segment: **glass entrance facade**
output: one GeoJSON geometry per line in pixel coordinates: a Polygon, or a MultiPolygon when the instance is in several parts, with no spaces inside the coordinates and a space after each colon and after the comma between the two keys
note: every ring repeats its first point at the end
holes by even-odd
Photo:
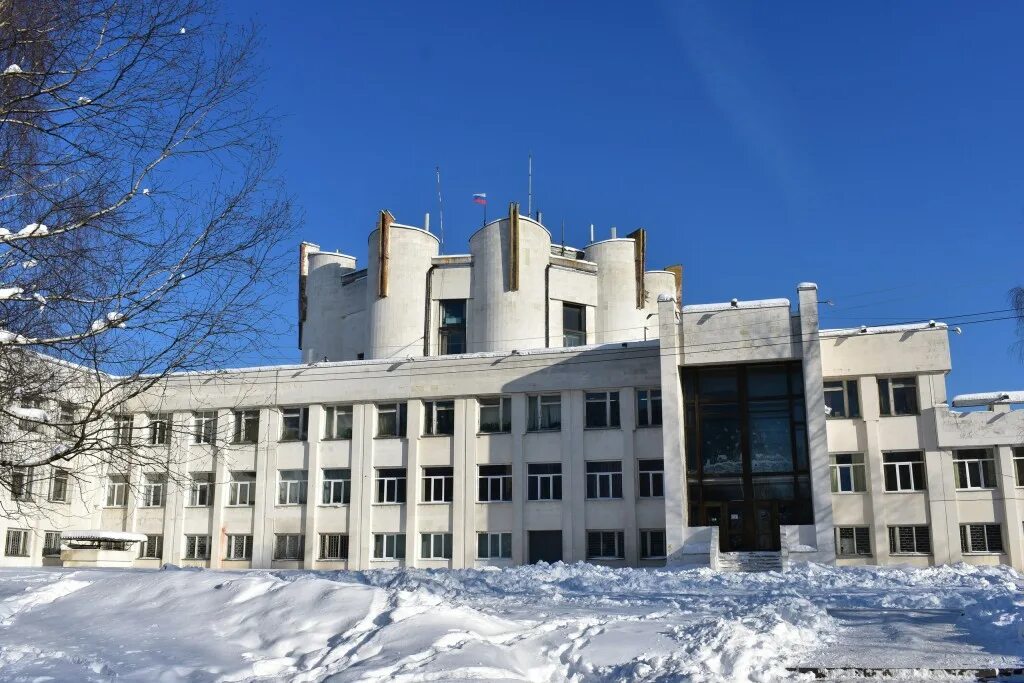
{"type": "Polygon", "coordinates": [[[686,410],[686,452],[690,526],[719,526],[722,550],[776,550],[780,547],[779,525],[813,524],[802,370],[799,362],[784,363],[684,368],[682,380],[686,410]]]}

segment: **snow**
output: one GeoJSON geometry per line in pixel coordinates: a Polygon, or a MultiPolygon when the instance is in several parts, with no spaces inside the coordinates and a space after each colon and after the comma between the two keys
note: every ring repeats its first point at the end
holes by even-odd
{"type": "Polygon", "coordinates": [[[7,330],[0,329],[0,343],[26,343],[28,340],[24,337],[22,335],[11,332],[7,330]]]}
{"type": "Polygon", "coordinates": [[[21,262],[21,267],[26,270],[36,267],[38,265],[38,261],[35,259],[29,259],[21,262]]]}
{"type": "Polygon", "coordinates": [[[1005,404],[1024,403],[1024,391],[999,391],[995,392],[976,393],[956,395],[953,399],[953,407],[963,407],[984,406],[994,404],[1005,404]]]}
{"type": "Polygon", "coordinates": [[[17,417],[28,420],[45,423],[49,421],[49,415],[45,410],[37,408],[27,408],[15,405],[8,407],[8,412],[17,417]]]}
{"type": "Polygon", "coordinates": [[[820,337],[826,337],[849,336],[864,334],[881,334],[903,332],[910,332],[939,329],[945,330],[948,326],[944,323],[931,321],[927,323],[915,323],[894,325],[878,326],[864,326],[852,328],[842,328],[824,329],[820,330],[820,337]]]}
{"type": "Polygon", "coordinates": [[[790,308],[790,300],[783,298],[778,298],[774,299],[770,299],[746,301],[742,301],[735,299],[729,302],[719,303],[684,305],[682,308],[683,313],[688,314],[715,312],[738,309],[752,309],[782,307],[790,308]]]}
{"type": "Polygon", "coordinates": [[[23,293],[23,288],[14,286],[16,287],[8,287],[0,288],[0,300],[9,300],[23,293]]]}
{"type": "Polygon", "coordinates": [[[112,541],[143,542],[147,540],[147,535],[130,532],[118,531],[92,530],[70,530],[61,532],[61,536],[63,540],[79,540],[112,541]]]}
{"type": "Polygon", "coordinates": [[[142,194],[145,196],[149,196],[151,192],[149,188],[143,188],[142,190],[142,194]]]}
{"type": "Polygon", "coordinates": [[[17,233],[20,236],[44,236],[48,234],[49,228],[44,224],[36,223],[32,223],[27,225],[17,233]]]}
{"type": "Polygon", "coordinates": [[[77,104],[82,105],[86,105],[90,104],[92,100],[90,98],[83,96],[81,96],[77,98],[77,104]]]}
{"type": "Polygon", "coordinates": [[[13,74],[24,73],[18,64],[14,63],[9,65],[3,72],[5,74],[13,74]]]}
{"type": "Polygon", "coordinates": [[[237,681],[241,680],[346,681],[514,680],[519,681],[777,681],[793,678],[787,667],[814,665],[916,667],[1022,666],[1022,576],[1007,568],[960,565],[922,569],[833,567],[799,563],[786,573],[722,574],[708,570],[622,569],[562,563],[495,570],[255,571],[184,570],[116,570],[0,569],[0,680],[237,681]]]}

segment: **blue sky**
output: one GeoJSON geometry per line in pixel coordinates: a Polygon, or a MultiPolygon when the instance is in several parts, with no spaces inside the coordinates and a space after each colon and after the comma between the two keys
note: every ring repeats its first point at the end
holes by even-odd
{"type": "MultiPolygon", "coordinates": [[[[233,7],[233,17],[263,25],[264,104],[282,117],[280,170],[305,217],[298,237],[363,258],[376,211],[387,206],[401,222],[419,224],[428,210],[437,229],[434,167],[442,167],[447,253],[460,253],[482,217],[471,193],[487,192],[493,217],[515,199],[525,204],[527,155],[534,154],[534,204],[556,236],[564,219],[567,243],[583,246],[590,222],[600,235],[647,227],[651,268],[683,262],[686,303],[794,296],[797,282],[811,280],[820,285],[824,326],[878,324],[1008,309],[1007,290],[1024,282],[1024,94],[1022,86],[1024,3],[760,3],[547,3],[284,3],[258,0],[233,7]]],[[[951,392],[1024,388],[1024,364],[1012,349],[1015,327],[1010,320],[962,325],[963,335],[952,336],[951,392]]],[[[265,360],[290,363],[298,359],[292,331],[270,342],[265,360]]],[[[295,283],[281,292],[283,310],[294,321],[295,283]]]]}

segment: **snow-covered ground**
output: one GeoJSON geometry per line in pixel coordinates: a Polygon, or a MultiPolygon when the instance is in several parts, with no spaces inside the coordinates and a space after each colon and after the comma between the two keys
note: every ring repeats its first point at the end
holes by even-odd
{"type": "Polygon", "coordinates": [[[888,667],[1024,666],[1024,579],[1010,569],[959,566],[912,570],[797,565],[784,574],[720,574],[707,570],[635,570],[561,564],[493,570],[384,570],[368,572],[296,572],[184,570],[0,570],[0,681],[212,681],[216,680],[373,681],[499,680],[774,681],[793,676],[786,667],[817,665],[888,667]]]}

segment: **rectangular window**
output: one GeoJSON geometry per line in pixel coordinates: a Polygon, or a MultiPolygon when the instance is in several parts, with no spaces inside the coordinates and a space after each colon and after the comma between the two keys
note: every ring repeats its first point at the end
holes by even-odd
{"type": "Polygon", "coordinates": [[[454,400],[442,400],[440,401],[427,401],[423,402],[425,412],[424,419],[424,435],[452,435],[454,431],[454,400]]]}
{"type": "Polygon", "coordinates": [[[603,499],[622,498],[622,467],[620,461],[587,461],[586,466],[586,491],[588,499],[603,499]]]}
{"type": "Polygon", "coordinates": [[[144,559],[154,559],[158,560],[162,559],[163,543],[163,535],[147,535],[145,541],[140,544],[139,558],[144,559]]]}
{"type": "Polygon", "coordinates": [[[641,559],[660,559],[666,557],[666,533],[664,529],[657,529],[653,530],[640,530],[640,555],[641,559]]]}
{"type": "Polygon", "coordinates": [[[76,420],[77,410],[74,404],[62,401],[58,403],[58,418],[57,429],[59,433],[68,438],[72,438],[77,430],[76,420]]]}
{"type": "Polygon", "coordinates": [[[281,409],[282,420],[280,441],[305,441],[308,437],[308,425],[309,407],[287,407],[281,409]]]}
{"type": "Polygon", "coordinates": [[[448,533],[421,533],[421,558],[426,559],[451,559],[452,555],[452,534],[448,533]]]}
{"type": "Polygon", "coordinates": [[[391,560],[404,559],[406,554],[405,533],[379,533],[374,535],[374,547],[373,558],[379,560],[391,560]]]}
{"type": "Polygon", "coordinates": [[[587,341],[586,334],[586,309],[584,305],[571,303],[567,302],[563,302],[562,308],[563,316],[563,347],[570,347],[585,345],[587,341]]]}
{"type": "Polygon", "coordinates": [[[274,560],[299,560],[303,559],[304,553],[304,534],[275,534],[275,545],[274,560]]]}
{"type": "Polygon", "coordinates": [[[866,526],[858,526],[854,527],[835,527],[835,548],[838,557],[871,556],[870,529],[866,526]]]}
{"type": "Polygon", "coordinates": [[[585,428],[615,428],[620,427],[619,392],[614,391],[610,392],[587,392],[585,398],[585,428]]]}
{"type": "Polygon", "coordinates": [[[407,412],[406,403],[388,403],[377,405],[377,437],[382,438],[404,438],[407,431],[407,412]]]}
{"type": "Polygon", "coordinates": [[[479,465],[478,502],[510,502],[512,498],[512,465],[479,465]]]}
{"type": "Polygon", "coordinates": [[[834,380],[824,382],[824,395],[827,417],[836,419],[841,418],[856,418],[860,417],[858,386],[856,380],[834,380]]]}
{"type": "Polygon", "coordinates": [[[162,507],[164,503],[164,499],[166,476],[161,474],[145,474],[144,479],[142,493],[141,507],[162,507]]]}
{"type": "Polygon", "coordinates": [[[319,559],[324,560],[347,560],[349,552],[349,538],[347,534],[333,533],[322,533],[320,536],[320,554],[319,559]]]}
{"type": "Polygon", "coordinates": [[[480,422],[479,429],[481,433],[504,433],[511,432],[511,397],[487,397],[478,399],[479,407],[479,418],[480,422]]]}
{"type": "Polygon", "coordinates": [[[440,300],[439,355],[458,354],[466,353],[466,300],[462,299],[440,300]]]}
{"type": "Polygon", "coordinates": [[[217,415],[216,411],[205,411],[194,413],[193,442],[197,444],[214,444],[216,439],[217,427],[217,415]]]}
{"type": "Polygon", "coordinates": [[[132,442],[133,422],[133,415],[115,415],[113,418],[113,442],[115,446],[130,446],[132,442]]]}
{"type": "Polygon", "coordinates": [[[624,559],[624,531],[591,531],[587,530],[587,559],[605,560],[624,559]]]}
{"type": "Polygon", "coordinates": [[[214,477],[213,473],[207,472],[198,472],[191,475],[189,494],[188,505],[192,507],[206,507],[213,505],[214,477]]]}
{"type": "Polygon", "coordinates": [[[52,471],[49,494],[49,500],[52,502],[68,502],[69,484],[69,472],[63,469],[54,467],[52,471]]]}
{"type": "Polygon", "coordinates": [[[960,530],[961,548],[963,553],[1002,553],[1004,549],[1000,524],[960,524],[960,530]]]}
{"type": "Polygon", "coordinates": [[[43,557],[59,557],[61,552],[61,532],[57,531],[45,531],[44,544],[42,552],[43,557]]]}
{"type": "Polygon", "coordinates": [[[880,414],[885,416],[914,415],[918,414],[918,406],[916,377],[905,377],[883,378],[878,379],[880,414]]]}
{"type": "Polygon", "coordinates": [[[42,398],[32,397],[25,397],[20,400],[20,406],[22,410],[20,414],[19,426],[23,431],[30,432],[37,432],[41,431],[44,425],[48,421],[45,411],[45,402],[42,398]]]}
{"type": "Polygon", "coordinates": [[[831,489],[832,493],[858,493],[866,491],[866,468],[863,454],[857,453],[850,454],[830,454],[831,489]]]}
{"type": "Polygon", "coordinates": [[[18,466],[10,468],[10,485],[11,496],[13,500],[21,500],[26,501],[31,499],[33,482],[32,477],[33,468],[29,467],[18,466]]]}
{"type": "Polygon", "coordinates": [[[106,484],[106,507],[124,507],[127,503],[128,483],[127,476],[123,475],[109,475],[106,484]]]}
{"type": "Polygon", "coordinates": [[[993,452],[989,449],[967,449],[954,451],[955,480],[957,489],[987,489],[996,487],[996,482],[993,452]]]}
{"type": "Polygon", "coordinates": [[[150,445],[165,445],[170,443],[170,439],[172,420],[172,415],[165,413],[148,414],[148,441],[150,445]]]}
{"type": "Polygon", "coordinates": [[[225,559],[230,560],[252,560],[253,536],[244,534],[231,534],[226,537],[225,559]]]}
{"type": "Polygon", "coordinates": [[[423,502],[453,502],[453,467],[425,467],[423,471],[423,502]]]}
{"type": "Polygon", "coordinates": [[[656,426],[660,426],[662,422],[661,389],[641,389],[636,391],[637,407],[637,427],[656,426]]]}
{"type": "Polygon", "coordinates": [[[298,505],[305,504],[307,500],[307,489],[308,483],[307,470],[279,470],[279,478],[278,505],[298,505]]]}
{"type": "Polygon", "coordinates": [[[326,408],[326,427],[325,438],[330,439],[351,439],[353,426],[353,409],[351,405],[340,405],[336,406],[331,406],[326,408]]]}
{"type": "Polygon", "coordinates": [[[931,550],[929,528],[923,525],[915,526],[894,526],[888,528],[890,549],[891,554],[929,554],[931,550]]]}
{"type": "Polygon", "coordinates": [[[926,487],[923,452],[899,452],[897,453],[883,453],[883,463],[885,483],[885,491],[890,492],[913,491],[923,491],[926,487]]]}
{"type": "Polygon", "coordinates": [[[647,459],[638,461],[638,470],[639,496],[642,498],[659,498],[664,496],[664,461],[660,459],[647,459]]]}
{"type": "Polygon", "coordinates": [[[478,536],[477,559],[510,559],[512,555],[511,545],[512,533],[495,533],[479,532],[478,536]]]}
{"type": "Polygon", "coordinates": [[[233,442],[237,444],[254,444],[258,441],[260,411],[256,410],[246,410],[244,411],[234,411],[234,418],[233,442]]]}
{"type": "Polygon", "coordinates": [[[376,470],[376,494],[375,503],[406,503],[406,470],[402,468],[381,468],[376,470]]]}
{"type": "Polygon", "coordinates": [[[556,394],[528,395],[528,431],[555,431],[561,429],[561,394],[556,394]]]}
{"type": "Polygon", "coordinates": [[[1024,447],[1013,448],[1013,458],[1016,476],[1016,485],[1019,487],[1024,487],[1024,447]]]}
{"type": "Polygon", "coordinates": [[[230,473],[229,490],[229,499],[228,504],[231,506],[253,506],[255,501],[256,479],[256,472],[252,471],[234,471],[230,473]]]}
{"type": "Polygon", "coordinates": [[[184,559],[195,560],[205,560],[210,558],[210,537],[207,535],[186,535],[185,553],[184,559]]]}
{"type": "Polygon", "coordinates": [[[549,500],[562,500],[562,479],[560,463],[540,463],[538,464],[528,464],[528,500],[540,501],[549,500]]]}
{"type": "Polygon", "coordinates": [[[5,551],[5,555],[12,556],[24,557],[29,555],[29,548],[28,543],[29,531],[24,529],[8,529],[6,537],[5,551]]]}
{"type": "Polygon", "coordinates": [[[323,490],[322,503],[326,505],[346,505],[350,504],[351,489],[351,476],[349,468],[340,468],[336,469],[323,469],[323,490]]]}

